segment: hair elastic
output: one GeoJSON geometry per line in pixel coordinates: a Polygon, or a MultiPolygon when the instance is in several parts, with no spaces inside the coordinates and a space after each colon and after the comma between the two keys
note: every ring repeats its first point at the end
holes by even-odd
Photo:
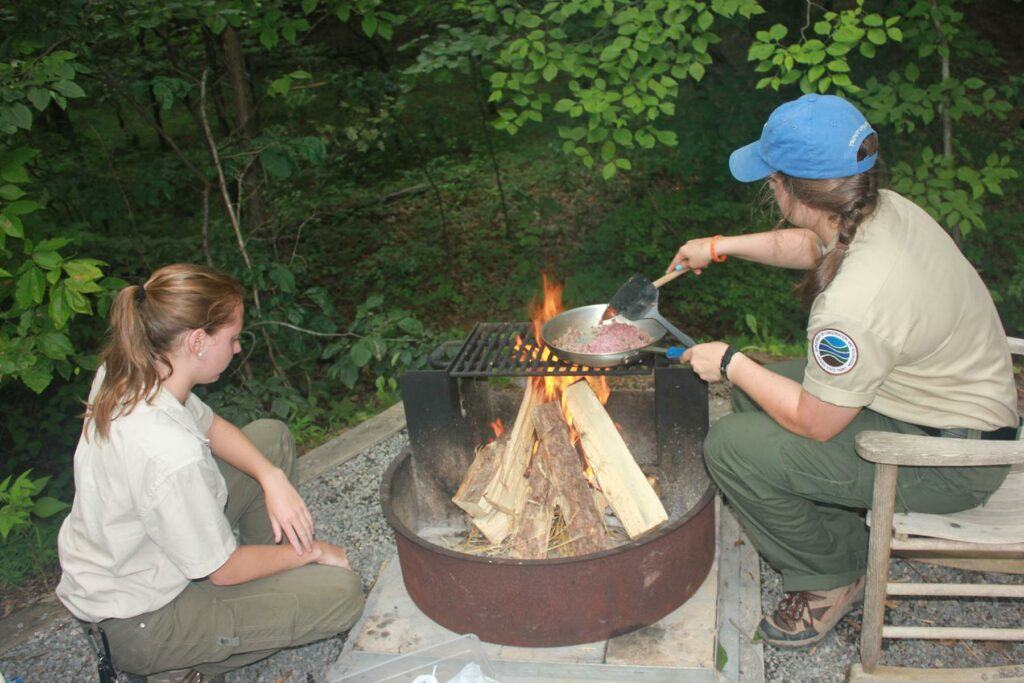
{"type": "Polygon", "coordinates": [[[141,302],[145,300],[146,296],[146,292],[144,286],[145,285],[139,285],[137,290],[135,294],[135,298],[137,302],[141,302]]]}

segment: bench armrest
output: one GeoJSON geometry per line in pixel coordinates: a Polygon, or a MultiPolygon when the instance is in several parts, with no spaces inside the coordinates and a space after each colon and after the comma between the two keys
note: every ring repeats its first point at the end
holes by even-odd
{"type": "Polygon", "coordinates": [[[980,466],[1024,463],[1024,440],[1012,441],[997,441],[912,435],[875,431],[865,431],[858,434],[855,440],[855,446],[859,455],[866,460],[877,463],[914,466],[980,466]]]}

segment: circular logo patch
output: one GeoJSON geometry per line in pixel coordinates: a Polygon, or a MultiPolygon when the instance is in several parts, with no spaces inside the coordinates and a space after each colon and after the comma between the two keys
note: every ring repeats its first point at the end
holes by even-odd
{"type": "Polygon", "coordinates": [[[820,368],[827,373],[834,375],[843,374],[853,368],[857,360],[858,354],[856,345],[850,337],[841,331],[833,329],[823,329],[816,334],[812,341],[813,354],[820,368]]]}

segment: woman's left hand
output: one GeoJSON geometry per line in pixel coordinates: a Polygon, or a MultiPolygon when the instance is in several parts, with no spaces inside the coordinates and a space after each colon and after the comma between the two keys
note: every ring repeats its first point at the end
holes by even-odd
{"type": "Polygon", "coordinates": [[[680,359],[680,363],[689,362],[693,369],[702,380],[709,382],[718,382],[723,380],[720,369],[721,361],[729,345],[723,342],[717,341],[703,344],[698,344],[686,350],[680,359]]]}
{"type": "Polygon", "coordinates": [[[265,503],[276,543],[281,543],[283,536],[287,538],[299,556],[313,549],[314,527],[312,518],[304,501],[281,469],[275,468],[260,482],[264,491],[265,503]]]}

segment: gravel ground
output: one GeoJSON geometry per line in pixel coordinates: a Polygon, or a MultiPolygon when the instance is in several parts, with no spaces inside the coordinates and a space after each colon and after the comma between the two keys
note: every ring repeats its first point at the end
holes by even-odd
{"type": "MultiPolygon", "coordinates": [[[[830,634],[812,648],[795,651],[765,647],[765,674],[768,681],[844,681],[851,664],[859,661],[862,610],[858,607],[844,618],[830,634]]],[[[1020,600],[978,599],[945,600],[929,598],[913,599],[906,598],[887,600],[886,622],[898,625],[935,625],[1019,628],[1024,622],[1024,604],[1020,600]]],[[[881,665],[916,667],[955,668],[998,666],[1024,663],[1024,643],[963,641],[883,640],[881,665]]],[[[964,571],[894,558],[890,563],[890,580],[901,582],[962,583],[992,583],[1021,584],[1022,576],[964,571]]],[[[782,597],[781,576],[761,559],[762,610],[771,611],[782,597]]]]}
{"type": "MultiPolygon", "coordinates": [[[[361,575],[367,590],[385,560],[395,551],[392,536],[380,510],[378,489],[385,467],[408,442],[404,431],[317,480],[299,488],[313,514],[320,537],[349,548],[353,568],[361,575]]],[[[22,675],[27,683],[95,681],[95,664],[77,625],[68,617],[20,647],[0,654],[0,670],[8,676],[22,675]]],[[[765,672],[768,681],[844,681],[850,665],[858,659],[861,612],[859,608],[846,617],[831,634],[810,650],[784,651],[765,648],[765,672]]],[[[1024,643],[944,641],[885,641],[881,663],[908,666],[994,666],[1024,662],[1024,643]]],[[[976,600],[965,606],[963,601],[909,599],[890,602],[889,619],[898,624],[942,622],[982,626],[1020,626],[1024,621],[1024,604],[1009,600],[976,600]]],[[[227,676],[228,683],[302,683],[322,680],[322,675],[341,653],[345,635],[304,647],[287,650],[227,676]]],[[[952,582],[987,581],[1020,584],[1021,576],[985,575],[895,560],[891,564],[892,579],[952,582]]],[[[762,603],[768,610],[781,599],[780,576],[762,561],[762,603]]]]}

